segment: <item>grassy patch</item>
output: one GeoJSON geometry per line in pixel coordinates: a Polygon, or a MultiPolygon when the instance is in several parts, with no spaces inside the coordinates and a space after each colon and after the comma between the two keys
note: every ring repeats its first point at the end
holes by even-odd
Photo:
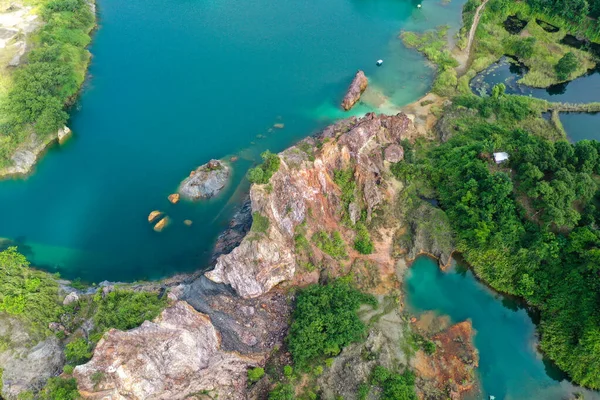
{"type": "Polygon", "coordinates": [[[325,253],[338,260],[343,259],[347,259],[348,255],[346,249],[346,245],[338,231],[334,231],[331,235],[324,231],[320,231],[312,235],[311,239],[316,246],[325,253]]]}
{"type": "Polygon", "coordinates": [[[253,220],[251,228],[252,233],[253,232],[267,234],[265,233],[269,230],[270,223],[269,219],[258,212],[254,212],[252,215],[252,220],[253,220]]]}

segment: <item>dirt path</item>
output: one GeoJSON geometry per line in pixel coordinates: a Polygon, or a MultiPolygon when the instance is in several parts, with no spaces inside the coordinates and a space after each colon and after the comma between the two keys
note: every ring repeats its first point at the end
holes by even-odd
{"type": "Polygon", "coordinates": [[[481,14],[484,8],[489,0],[483,0],[482,4],[477,8],[474,17],[472,25],[469,32],[467,45],[465,50],[461,51],[456,57],[460,64],[457,68],[457,71],[459,76],[465,73],[467,68],[468,62],[471,55],[471,51],[476,32],[481,18],[481,14]]]}

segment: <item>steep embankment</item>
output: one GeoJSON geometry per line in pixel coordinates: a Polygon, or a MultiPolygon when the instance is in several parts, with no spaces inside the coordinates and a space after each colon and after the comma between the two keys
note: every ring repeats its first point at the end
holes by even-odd
{"type": "MultiPolygon", "coordinates": [[[[263,397],[275,381],[272,374],[247,389],[245,369],[290,357],[278,350],[283,346],[296,287],[351,274],[360,289],[379,295],[380,305],[377,310],[365,311],[361,317],[370,328],[368,339],[345,350],[323,371],[320,386],[326,398],[343,393],[346,399],[357,398],[360,384],[368,380],[372,369],[379,364],[389,369],[413,363],[414,350],[409,350],[413,335],[399,299],[404,254],[424,252],[447,258],[452,248],[438,248],[438,243],[417,234],[407,250],[400,245],[398,237],[414,228],[405,223],[401,186],[389,172],[390,161],[401,161],[404,151],[401,144],[418,136],[419,132],[406,114],[388,116],[369,114],[363,118],[344,120],[282,152],[280,167],[267,184],[253,185],[250,193],[253,224],[249,232],[232,251],[219,257],[213,270],[194,280],[171,288],[169,298],[175,302],[158,319],[128,332],[109,331],[98,345],[90,362],[75,369],[80,391],[87,398],[134,398],[179,399],[199,392],[234,399],[263,397]],[[367,360],[360,355],[370,352],[379,356],[367,360]],[[373,246],[366,253],[357,243],[373,246]]],[[[461,387],[451,388],[437,376],[417,379],[417,386],[422,393],[438,390],[460,393],[461,387]]],[[[432,363],[447,372],[457,367],[431,358],[432,363]]],[[[427,363],[431,357],[419,351],[420,363],[427,363]]]]}
{"type": "Polygon", "coordinates": [[[84,80],[90,55],[86,48],[90,41],[90,33],[95,25],[95,7],[93,1],[44,0],[39,2],[0,2],[0,107],[3,111],[0,116],[0,176],[28,174],[39,156],[51,143],[64,140],[71,132],[65,125],[68,118],[65,107],[73,103],[84,80]]]}

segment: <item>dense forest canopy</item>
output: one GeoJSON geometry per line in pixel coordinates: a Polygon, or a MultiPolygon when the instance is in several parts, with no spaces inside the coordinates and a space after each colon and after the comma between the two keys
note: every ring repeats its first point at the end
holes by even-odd
{"type": "Polygon", "coordinates": [[[594,388],[600,388],[600,241],[599,222],[600,143],[586,140],[573,144],[563,140],[554,141],[522,128],[524,121],[537,113],[534,99],[504,95],[501,89],[496,89],[491,97],[479,98],[471,95],[455,98],[449,113],[455,116],[452,125],[456,128],[448,141],[439,146],[421,150],[421,156],[406,169],[412,173],[399,176],[404,179],[425,181],[435,189],[439,201],[455,229],[459,250],[481,278],[500,291],[521,296],[541,310],[541,348],[578,383],[594,388]],[[491,154],[498,151],[509,152],[510,160],[497,166],[491,154]]]}

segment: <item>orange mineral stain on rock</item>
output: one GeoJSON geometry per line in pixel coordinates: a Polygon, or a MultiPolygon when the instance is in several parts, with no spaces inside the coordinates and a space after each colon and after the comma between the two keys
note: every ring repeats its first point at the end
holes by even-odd
{"type": "Polygon", "coordinates": [[[464,393],[474,388],[476,382],[474,369],[478,367],[479,355],[472,341],[474,333],[470,320],[466,320],[436,334],[429,339],[436,344],[436,352],[429,356],[421,350],[417,352],[415,360],[415,367],[417,375],[425,379],[426,383],[422,389],[433,386],[438,390],[448,393],[451,399],[459,399],[463,397],[464,393]]]}
{"type": "Polygon", "coordinates": [[[154,229],[156,232],[160,232],[169,224],[170,220],[168,216],[166,216],[159,221],[158,222],[154,227],[154,229]]]}
{"type": "Polygon", "coordinates": [[[178,203],[180,199],[180,195],[177,193],[175,193],[168,196],[168,200],[173,204],[177,204],[178,203]]]}
{"type": "Polygon", "coordinates": [[[151,212],[148,217],[148,222],[151,223],[153,222],[164,213],[160,212],[162,211],[155,210],[151,212]]]}

